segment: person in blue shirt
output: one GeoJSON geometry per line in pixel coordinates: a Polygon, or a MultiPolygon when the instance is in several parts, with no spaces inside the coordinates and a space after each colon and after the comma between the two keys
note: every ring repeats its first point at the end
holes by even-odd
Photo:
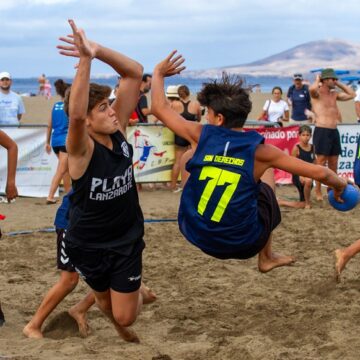
{"type": "Polygon", "coordinates": [[[58,201],[54,197],[56,191],[62,179],[63,179],[64,190],[66,193],[70,191],[71,187],[71,182],[68,170],[68,156],[65,144],[68,131],[69,121],[64,109],[64,99],[66,91],[71,85],[66,83],[61,79],[58,79],[55,83],[56,92],[61,97],[61,101],[56,102],[53,107],[51,116],[49,120],[47,129],[45,150],[49,154],[51,153],[51,149],[53,150],[58,159],[58,163],[56,171],[52,179],[47,200],[47,204],[54,204],[58,201]]]}
{"type": "MultiPolygon", "coordinates": [[[[79,280],[79,276],[69,258],[66,252],[66,247],[64,241],[65,233],[68,226],[68,218],[70,202],[69,199],[71,192],[64,196],[61,206],[58,209],[55,218],[54,223],[57,236],[57,268],[61,271],[59,280],[48,292],[45,296],[35,314],[23,330],[24,335],[30,338],[44,338],[41,329],[43,324],[46,319],[62,300],[76,288],[79,280]]],[[[90,292],[80,302],[71,308],[68,312],[77,322],[79,327],[79,331],[82,337],[86,337],[89,333],[89,327],[87,323],[86,313],[91,306],[95,303],[94,293],[90,292]]]]}
{"type": "Polygon", "coordinates": [[[274,192],[272,168],[277,168],[306,177],[314,178],[333,188],[336,199],[341,202],[340,196],[346,186],[346,181],[327,168],[309,163],[290,156],[272,145],[264,144],[264,138],[255,131],[244,132],[243,127],[252,106],[247,90],[243,88],[241,79],[223,74],[221,79],[205,84],[197,97],[201,105],[207,107],[207,118],[209,125],[187,121],[170,107],[164,95],[164,77],[178,74],[184,69],[182,56],[174,51],[154,68],[152,90],[152,110],[155,116],[174,132],[189,141],[193,150],[193,154],[186,164],[186,169],[189,175],[182,194],[178,217],[179,228],[187,240],[209,255],[221,259],[245,259],[258,254],[258,267],[261,272],[267,272],[277,267],[294,263],[294,257],[275,254],[272,250],[272,232],[282,219],[274,192]]]}

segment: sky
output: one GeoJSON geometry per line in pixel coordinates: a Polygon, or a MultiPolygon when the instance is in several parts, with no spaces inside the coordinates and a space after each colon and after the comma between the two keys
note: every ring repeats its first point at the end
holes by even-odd
{"type": "MultiPolygon", "coordinates": [[[[354,43],[360,43],[359,27],[360,7],[358,0],[347,0],[342,2],[333,0],[298,0],[294,1],[282,0],[183,0],[177,1],[161,0],[0,0],[0,71],[9,71],[14,78],[25,77],[36,77],[43,73],[49,76],[73,76],[76,60],[59,55],[56,46],[59,42],[58,37],[70,33],[67,19],[73,18],[78,26],[83,28],[88,38],[121,52],[137,60],[143,65],[146,72],[151,72],[154,66],[172,50],[177,49],[186,59],[186,65],[188,70],[198,70],[243,64],[255,61],[310,41],[329,39],[339,39],[354,43]]],[[[92,69],[92,75],[113,74],[112,69],[95,60],[92,69]]]]}

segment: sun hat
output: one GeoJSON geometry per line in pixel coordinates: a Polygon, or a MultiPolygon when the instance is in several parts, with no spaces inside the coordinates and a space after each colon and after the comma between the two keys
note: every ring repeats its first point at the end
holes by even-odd
{"type": "Polygon", "coordinates": [[[11,80],[11,76],[9,72],[1,72],[0,75],[0,79],[7,78],[11,80]]]}
{"type": "Polygon", "coordinates": [[[323,69],[321,72],[320,78],[323,80],[326,79],[338,79],[338,78],[335,72],[332,68],[325,68],[327,69],[323,69]]]}
{"type": "Polygon", "coordinates": [[[179,98],[178,91],[179,86],[177,85],[169,85],[166,90],[166,97],[177,98],[179,98]]]}
{"type": "Polygon", "coordinates": [[[298,73],[296,73],[293,75],[293,79],[296,80],[303,80],[303,78],[302,74],[298,73]]]}

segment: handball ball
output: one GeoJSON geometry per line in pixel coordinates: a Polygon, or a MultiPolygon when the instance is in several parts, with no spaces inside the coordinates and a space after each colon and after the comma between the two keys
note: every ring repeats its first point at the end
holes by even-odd
{"type": "Polygon", "coordinates": [[[333,206],[336,210],[343,211],[348,211],[352,209],[357,205],[360,200],[360,192],[352,185],[348,184],[345,189],[341,195],[341,199],[342,198],[344,202],[342,203],[336,201],[334,197],[334,193],[331,189],[328,194],[328,199],[331,206],[333,206]]]}

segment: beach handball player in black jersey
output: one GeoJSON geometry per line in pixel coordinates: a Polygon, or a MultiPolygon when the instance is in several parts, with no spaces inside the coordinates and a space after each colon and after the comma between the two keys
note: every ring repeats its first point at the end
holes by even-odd
{"type": "Polygon", "coordinates": [[[143,241],[144,223],[134,178],[132,163],[133,149],[126,139],[126,128],[131,114],[137,103],[143,68],[139,63],[115,51],[87,39],[83,30],[77,28],[73,20],[68,20],[74,34],[59,38],[66,44],[58,45],[61,55],[78,57],[79,61],[71,89],[64,98],[65,110],[69,116],[69,129],[66,146],[69,157],[69,171],[72,179],[73,193],[70,198],[69,224],[65,239],[66,251],[77,272],[92,289],[99,307],[111,320],[120,336],[127,341],[139,342],[137,335],[128,328],[136,319],[143,303],[155,301],[155,296],[142,282],[142,252],[145,246],[143,241]],[[106,86],[90,83],[90,75],[91,65],[94,58],[108,64],[122,77],[115,101],[110,105],[108,99],[111,89],[106,86]]]}

